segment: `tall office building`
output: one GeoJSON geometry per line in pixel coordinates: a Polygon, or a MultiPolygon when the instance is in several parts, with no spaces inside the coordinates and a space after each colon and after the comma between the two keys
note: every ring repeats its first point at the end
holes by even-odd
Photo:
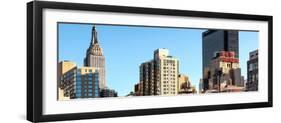
{"type": "Polygon", "coordinates": [[[249,91],[258,91],[258,50],[256,50],[249,53],[249,60],[247,62],[247,77],[246,90],[249,91]]]}
{"type": "Polygon", "coordinates": [[[61,89],[63,93],[63,97],[61,99],[59,96],[59,100],[66,100],[63,98],[68,97],[68,99],[86,98],[90,98],[99,97],[99,72],[93,67],[84,67],[78,68],[74,62],[67,61],[63,61],[59,63],[59,71],[63,74],[59,74],[60,84],[60,85],[59,89],[61,89]]]}
{"type": "Polygon", "coordinates": [[[99,73],[99,85],[100,89],[106,88],[106,79],[105,62],[105,56],[104,58],[102,49],[99,44],[97,36],[97,32],[95,28],[95,26],[93,26],[92,30],[92,34],[91,43],[88,49],[87,50],[86,56],[84,60],[84,66],[93,67],[97,69],[99,73]]]}
{"type": "Polygon", "coordinates": [[[140,95],[172,95],[178,94],[178,83],[179,65],[179,61],[176,57],[169,56],[169,52],[168,49],[158,49],[154,51],[154,59],[147,62],[145,62],[140,65],[140,92],[141,90],[140,95]]]}
{"type": "Polygon", "coordinates": [[[216,52],[225,51],[234,51],[235,53],[235,57],[238,58],[239,58],[239,46],[238,31],[230,30],[210,30],[203,32],[202,37],[203,42],[202,43],[202,50],[203,56],[202,54],[203,59],[202,72],[204,72],[205,67],[207,67],[210,63],[210,62],[216,53],[216,52]]]}

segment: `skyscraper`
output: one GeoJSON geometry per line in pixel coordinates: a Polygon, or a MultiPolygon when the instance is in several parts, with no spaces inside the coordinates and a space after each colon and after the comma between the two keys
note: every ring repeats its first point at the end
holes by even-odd
{"type": "Polygon", "coordinates": [[[169,56],[169,52],[168,49],[158,49],[154,51],[154,59],[143,63],[140,66],[140,86],[140,94],[145,96],[146,95],[174,95],[178,94],[178,83],[179,65],[179,61],[176,57],[169,56]]]}
{"type": "Polygon", "coordinates": [[[105,62],[105,56],[104,58],[102,49],[99,44],[97,36],[97,32],[95,28],[95,26],[93,26],[92,31],[92,36],[90,45],[88,49],[87,48],[86,56],[84,60],[84,66],[93,67],[97,69],[99,73],[99,85],[100,89],[106,88],[106,79],[105,62]]]}
{"type": "Polygon", "coordinates": [[[234,51],[236,59],[237,58],[239,58],[239,46],[238,35],[238,31],[232,30],[210,30],[203,32],[202,37],[203,42],[202,43],[202,50],[203,56],[202,54],[203,59],[202,72],[204,72],[205,67],[207,67],[210,63],[210,62],[216,53],[216,52],[225,51],[234,51]]]}

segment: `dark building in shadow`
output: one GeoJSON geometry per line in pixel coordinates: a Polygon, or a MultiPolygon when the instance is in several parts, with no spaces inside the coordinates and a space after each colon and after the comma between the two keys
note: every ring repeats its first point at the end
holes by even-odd
{"type": "Polygon", "coordinates": [[[250,52],[249,56],[249,60],[247,62],[247,78],[246,91],[258,91],[258,50],[256,50],[251,52],[250,52]]]}

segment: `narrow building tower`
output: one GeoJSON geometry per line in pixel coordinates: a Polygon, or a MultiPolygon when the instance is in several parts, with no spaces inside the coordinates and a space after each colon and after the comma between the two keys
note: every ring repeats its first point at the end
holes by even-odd
{"type": "Polygon", "coordinates": [[[95,26],[93,26],[92,31],[92,36],[90,45],[88,49],[87,50],[86,56],[84,60],[84,66],[93,67],[94,67],[98,70],[99,74],[99,85],[100,89],[106,88],[106,79],[105,74],[106,76],[105,65],[105,57],[103,55],[102,49],[99,44],[97,36],[97,32],[95,26]]]}

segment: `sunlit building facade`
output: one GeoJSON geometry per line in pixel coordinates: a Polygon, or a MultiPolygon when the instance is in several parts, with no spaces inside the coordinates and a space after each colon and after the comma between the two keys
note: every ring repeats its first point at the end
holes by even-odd
{"type": "Polygon", "coordinates": [[[59,64],[59,71],[64,71],[59,75],[60,79],[60,84],[59,88],[61,92],[59,95],[63,95],[64,96],[57,99],[62,100],[68,100],[64,98],[66,98],[70,99],[85,98],[92,98],[99,97],[99,92],[100,94],[99,87],[99,72],[93,67],[84,67],[78,68],[74,62],[66,61],[61,61],[59,64]]]}
{"type": "MultiPolygon", "coordinates": [[[[66,61],[61,61],[58,65],[58,73],[57,73],[58,75],[57,80],[58,78],[57,83],[57,99],[60,100],[69,100],[70,98],[70,94],[68,93],[68,89],[66,88],[64,84],[66,83],[63,82],[65,78],[64,78],[66,74],[67,73],[71,71],[75,71],[77,68],[75,63],[74,62],[66,61]]],[[[68,83],[71,84],[72,84],[76,81],[73,79],[69,79],[68,83]]]]}
{"type": "Polygon", "coordinates": [[[179,64],[179,60],[173,56],[169,56],[169,50],[167,49],[158,49],[154,51],[154,59],[147,62],[142,63],[140,66],[140,85],[138,86],[142,87],[140,94],[145,96],[146,95],[174,95],[178,94],[178,84],[179,64]]]}
{"type": "Polygon", "coordinates": [[[203,84],[203,88],[204,92],[211,92],[209,93],[216,92],[239,92],[244,90],[244,77],[241,76],[241,70],[239,64],[239,59],[235,57],[235,52],[229,51],[220,51],[220,52],[216,54],[214,58],[211,61],[208,67],[207,66],[204,72],[203,84]]]}
{"type": "Polygon", "coordinates": [[[105,61],[105,57],[104,57],[102,49],[99,44],[97,36],[97,32],[95,26],[93,26],[92,31],[92,37],[90,45],[88,49],[87,48],[86,56],[84,60],[84,66],[90,67],[94,67],[99,73],[99,85],[100,89],[106,88],[106,76],[105,61]]]}
{"type": "Polygon", "coordinates": [[[196,88],[193,86],[192,86],[188,76],[183,74],[179,74],[178,77],[178,87],[177,91],[178,89],[178,94],[184,94],[197,93],[196,88]]]}

